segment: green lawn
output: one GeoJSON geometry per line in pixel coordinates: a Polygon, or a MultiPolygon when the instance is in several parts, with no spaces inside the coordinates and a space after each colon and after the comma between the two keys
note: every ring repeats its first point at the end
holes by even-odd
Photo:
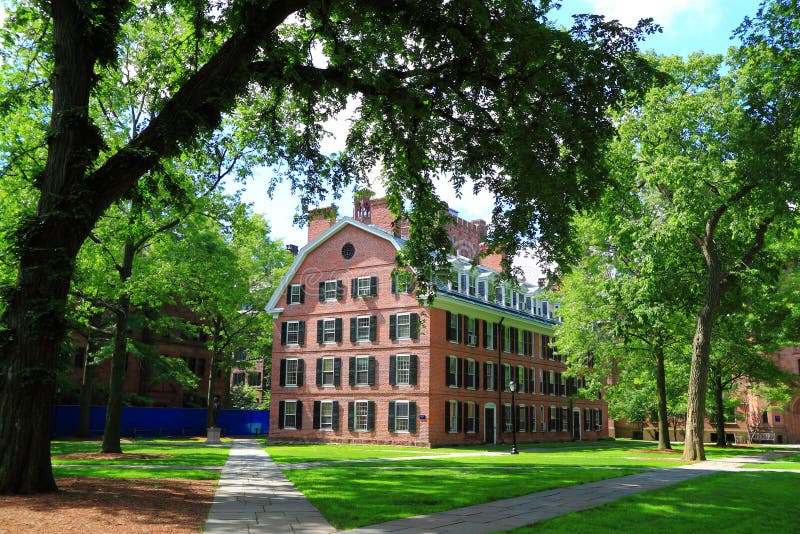
{"type": "Polygon", "coordinates": [[[761,464],[748,464],[744,467],[764,469],[779,469],[800,470],[800,453],[791,455],[779,457],[761,464]]]}
{"type": "Polygon", "coordinates": [[[286,476],[297,486],[332,524],[338,528],[354,528],[414,515],[436,512],[555,488],[575,485],[635,473],[633,469],[520,468],[516,469],[502,468],[477,469],[473,467],[453,468],[420,468],[398,467],[392,464],[372,464],[368,467],[348,466],[284,471],[286,476]]]}
{"type": "Polygon", "coordinates": [[[656,533],[675,534],[687,532],[724,532],[729,533],[776,532],[797,532],[797,489],[800,485],[800,474],[788,473],[739,473],[725,472],[702,477],[669,487],[624,498],[614,502],[510,531],[515,534],[534,532],[562,532],[572,534],[606,532],[656,533]]]}
{"type": "Polygon", "coordinates": [[[227,459],[230,448],[226,446],[209,447],[198,442],[177,442],[173,440],[154,440],[122,444],[122,453],[164,455],[156,458],[83,459],[77,458],[63,458],[63,455],[79,453],[98,453],[101,445],[99,441],[52,441],[51,446],[51,454],[54,476],[93,476],[115,478],[164,478],[210,480],[219,479],[220,469],[171,469],[167,466],[206,466],[222,468],[227,459]],[[161,468],[122,468],[121,465],[145,466],[166,466],[161,468]]]}

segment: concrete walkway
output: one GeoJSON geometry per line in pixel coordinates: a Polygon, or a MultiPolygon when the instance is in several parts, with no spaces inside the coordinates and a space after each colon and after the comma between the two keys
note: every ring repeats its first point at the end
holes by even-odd
{"type": "MultiPolygon", "coordinates": [[[[764,455],[708,461],[669,469],[654,469],[632,475],[546,491],[432,514],[405,518],[348,531],[357,534],[402,533],[447,533],[470,534],[487,533],[514,528],[614,501],[626,496],[657,489],[718,471],[746,471],[740,467],[745,464],[763,462],[764,455]]],[[[203,532],[326,533],[337,532],[280,471],[256,440],[236,440],[222,472],[218,488],[203,532]]],[[[305,468],[338,462],[310,462],[293,468],[305,468]]]]}
{"type": "Polygon", "coordinates": [[[222,471],[214,498],[204,529],[208,533],[250,533],[291,534],[297,532],[310,534],[335,532],[335,530],[299,490],[284,476],[258,442],[249,439],[234,441],[229,457],[222,471]]]}

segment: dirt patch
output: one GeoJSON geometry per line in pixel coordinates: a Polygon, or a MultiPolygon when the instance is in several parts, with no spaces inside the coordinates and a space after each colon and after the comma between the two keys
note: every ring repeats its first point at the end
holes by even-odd
{"type": "Polygon", "coordinates": [[[682,454],[682,451],[670,449],[631,449],[631,452],[646,453],[651,453],[672,454],[682,454]]]}
{"type": "Polygon", "coordinates": [[[169,455],[161,454],[149,454],[127,453],[113,453],[94,452],[90,453],[75,453],[53,456],[53,459],[66,460],[66,459],[81,460],[143,460],[169,458],[169,455]]]}
{"type": "Polygon", "coordinates": [[[112,532],[125,533],[199,533],[205,521],[217,482],[204,480],[118,479],[91,477],[65,477],[56,479],[60,492],[30,496],[3,496],[0,500],[0,533],[54,533],[71,532],[94,533],[112,532]]]}

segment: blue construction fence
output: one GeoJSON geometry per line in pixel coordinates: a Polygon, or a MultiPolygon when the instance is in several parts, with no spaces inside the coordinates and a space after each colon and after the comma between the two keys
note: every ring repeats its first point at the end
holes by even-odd
{"type": "MultiPolygon", "coordinates": [[[[123,407],[121,422],[121,435],[125,437],[139,438],[144,437],[196,436],[206,435],[206,409],[178,408],[123,407]]],[[[221,430],[223,436],[252,436],[268,434],[269,428],[269,410],[220,410],[217,425],[221,430]]],[[[51,437],[74,436],[77,432],[79,413],[79,405],[56,405],[51,416],[51,437]]],[[[106,407],[93,405],[90,409],[90,434],[95,435],[102,435],[105,423],[106,407]]]]}

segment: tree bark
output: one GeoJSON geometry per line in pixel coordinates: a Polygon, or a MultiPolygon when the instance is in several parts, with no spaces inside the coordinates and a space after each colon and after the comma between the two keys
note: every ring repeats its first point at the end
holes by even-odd
{"type": "Polygon", "coordinates": [[[724,412],[723,390],[722,377],[719,369],[715,369],[713,373],[713,386],[715,402],[716,422],[715,422],[717,438],[716,443],[717,447],[726,447],[727,443],[725,437],[724,412]]]}
{"type": "Polygon", "coordinates": [[[208,366],[209,370],[207,397],[207,410],[206,427],[209,428],[216,425],[216,420],[220,406],[215,405],[214,391],[216,382],[216,368],[218,365],[220,355],[218,355],[219,350],[218,346],[220,335],[220,324],[215,322],[214,326],[212,347],[211,354],[211,358],[208,366]]]}
{"type": "MultiPolygon", "coordinates": [[[[130,304],[130,294],[124,290],[117,303],[115,333],[114,331],[113,351],[105,425],[101,451],[107,453],[121,453],[121,421],[122,399],[124,391],[124,383],[128,357],[127,345],[130,304]]],[[[126,241],[123,254],[123,260],[119,270],[120,286],[124,287],[131,277],[134,257],[134,245],[133,240],[130,236],[126,241]]],[[[137,209],[132,205],[132,213],[137,209]]]]}
{"type": "Polygon", "coordinates": [[[711,237],[707,237],[702,248],[708,270],[703,304],[697,321],[695,335],[693,341],[687,405],[687,414],[685,426],[686,432],[682,459],[688,461],[705,461],[705,455],[703,442],[705,421],[705,403],[712,333],[722,295],[722,274],[719,259],[711,237]]]}
{"type": "Polygon", "coordinates": [[[91,401],[93,387],[94,371],[94,365],[89,364],[90,356],[94,353],[92,340],[88,340],[85,348],[84,357],[84,363],[79,400],[79,413],[76,437],[89,437],[91,431],[90,427],[91,401]]]}
{"type": "Polygon", "coordinates": [[[658,339],[654,348],[656,360],[657,398],[658,424],[659,440],[658,449],[671,449],[669,434],[669,424],[667,408],[666,382],[665,378],[664,355],[664,350],[663,343],[658,339]]]}

